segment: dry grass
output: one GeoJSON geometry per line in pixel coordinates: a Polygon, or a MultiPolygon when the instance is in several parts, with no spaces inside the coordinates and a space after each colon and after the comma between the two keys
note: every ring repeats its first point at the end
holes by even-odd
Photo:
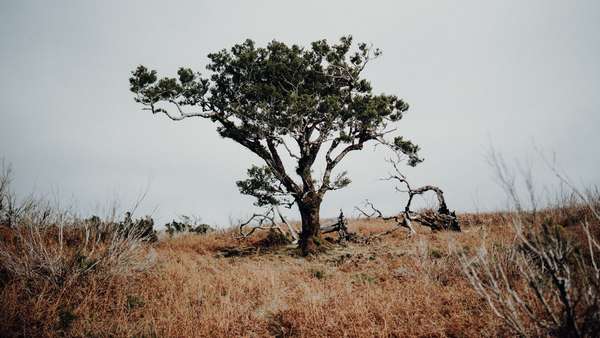
{"type": "MultiPolygon", "coordinates": [[[[481,227],[472,227],[461,233],[431,233],[424,229],[417,236],[407,238],[405,233],[398,231],[386,238],[371,244],[351,244],[345,247],[333,246],[324,254],[308,260],[298,256],[295,248],[283,247],[267,250],[254,249],[259,237],[241,244],[229,232],[212,233],[204,236],[186,235],[160,241],[152,246],[156,253],[156,263],[145,271],[127,275],[88,275],[71,284],[58,286],[43,280],[37,281],[34,293],[28,292],[32,287],[30,279],[5,277],[0,296],[4,305],[0,311],[1,336],[47,336],[257,336],[455,336],[504,335],[506,329],[469,286],[458,261],[449,251],[449,242],[457,243],[463,251],[479,246],[481,227]],[[220,249],[241,245],[252,248],[251,254],[241,257],[221,257],[220,249]]],[[[363,233],[386,226],[373,221],[352,221],[350,227],[363,233]]],[[[491,238],[506,240],[503,224],[488,229],[491,238]]]]}
{"type": "MultiPolygon", "coordinates": [[[[100,234],[91,232],[85,222],[72,219],[67,226],[57,220],[43,222],[25,217],[15,219],[16,227],[0,226],[0,336],[145,337],[221,337],[244,336],[309,337],[318,336],[383,337],[418,336],[437,337],[506,336],[515,334],[504,320],[496,315],[463,271],[464,259],[476,255],[481,245],[491,248],[515,248],[514,213],[460,214],[463,232],[432,232],[426,227],[417,227],[417,235],[409,237],[402,229],[368,244],[350,243],[344,246],[323,242],[326,250],[316,257],[302,258],[294,246],[271,246],[266,232],[244,240],[235,239],[234,231],[167,236],[155,243],[141,242],[130,237],[121,238],[109,229],[100,234]],[[115,242],[120,249],[114,252],[115,242]]],[[[562,225],[573,241],[584,243],[580,223],[597,220],[591,227],[598,231],[598,218],[590,217],[589,209],[573,204],[521,216],[537,222],[552,220],[553,224],[562,225]]],[[[365,235],[387,230],[391,225],[379,220],[351,220],[350,229],[365,235]]],[[[523,275],[510,274],[510,282],[518,293],[525,288],[523,275]]]]}

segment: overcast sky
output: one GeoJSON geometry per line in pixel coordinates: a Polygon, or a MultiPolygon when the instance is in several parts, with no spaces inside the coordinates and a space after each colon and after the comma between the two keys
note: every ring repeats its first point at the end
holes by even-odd
{"type": "MultiPolygon", "coordinates": [[[[173,75],[180,65],[204,71],[208,54],[250,38],[262,46],[273,39],[304,45],[323,38],[333,41],[346,33],[381,48],[384,54],[365,70],[376,92],[398,95],[412,106],[399,125],[400,132],[422,146],[425,163],[405,171],[414,185],[436,184],[446,192],[450,208],[462,210],[503,208],[506,198],[494,182],[485,155],[490,142],[511,161],[535,159],[534,144],[548,152],[555,152],[563,170],[580,184],[600,183],[600,1],[283,1],[0,1],[0,155],[14,167],[14,188],[22,195],[35,191],[74,206],[83,213],[98,212],[116,199],[127,209],[148,186],[149,192],[137,214],[151,213],[162,223],[180,214],[196,214],[209,223],[227,224],[230,217],[237,218],[253,212],[252,199],[239,194],[235,183],[258,158],[230,140],[220,139],[210,121],[198,119],[175,122],[141,111],[128,89],[129,72],[141,63],[166,75],[173,75]]],[[[377,180],[389,171],[382,153],[368,149],[351,155],[345,163],[353,182],[349,188],[326,196],[322,216],[334,216],[341,207],[348,213],[367,197],[388,212],[398,211],[403,197],[388,183],[377,180]]],[[[532,160],[540,188],[556,183],[537,161],[532,160]]]]}

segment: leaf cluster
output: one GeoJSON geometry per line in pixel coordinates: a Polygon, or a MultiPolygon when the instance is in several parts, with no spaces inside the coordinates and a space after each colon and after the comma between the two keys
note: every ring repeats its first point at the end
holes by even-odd
{"type": "Polygon", "coordinates": [[[419,146],[401,137],[387,142],[384,137],[392,131],[387,126],[400,120],[409,107],[406,102],[394,95],[374,94],[370,82],[361,76],[368,62],[381,55],[381,51],[365,43],[358,43],[354,49],[352,36],[345,36],[332,45],[325,40],[316,41],[306,48],[273,40],[264,47],[257,47],[252,39],[208,55],[207,76],[184,67],[179,69],[176,77],[158,78],[156,71],[140,66],[131,74],[130,87],[137,101],[155,114],[162,113],[174,121],[192,117],[202,117],[216,122],[219,135],[233,140],[252,151],[266,162],[266,168],[249,168],[249,180],[237,182],[242,192],[257,197],[259,205],[275,203],[280,195],[290,195],[299,200],[308,192],[323,195],[326,191],[341,188],[350,182],[344,174],[331,182],[331,172],[349,152],[362,149],[365,142],[374,141],[392,145],[393,149],[408,156],[408,164],[413,166],[423,160],[418,157],[419,146]],[[327,167],[321,179],[314,179],[312,167],[320,150],[328,144],[326,156],[327,167]],[[297,161],[296,172],[302,181],[300,185],[286,171],[280,154],[282,147],[297,161]]]}

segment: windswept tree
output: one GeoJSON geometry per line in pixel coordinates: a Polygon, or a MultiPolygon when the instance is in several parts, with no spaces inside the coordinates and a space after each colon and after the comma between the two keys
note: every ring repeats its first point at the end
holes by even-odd
{"type": "Polygon", "coordinates": [[[248,171],[249,179],[237,182],[242,193],[256,197],[258,206],[269,205],[297,205],[303,222],[299,245],[304,255],[314,252],[319,243],[320,232],[319,211],[326,192],[346,187],[350,182],[344,171],[333,173],[349,153],[362,149],[369,141],[383,143],[405,156],[408,165],[414,166],[422,161],[417,154],[419,147],[400,136],[387,138],[394,131],[393,124],[401,119],[409,105],[394,95],[373,94],[371,84],[360,75],[370,61],[382,53],[363,42],[353,48],[351,36],[341,38],[338,44],[329,44],[326,40],[314,41],[309,49],[272,40],[266,47],[256,47],[252,39],[235,45],[231,49],[209,54],[208,75],[204,76],[187,68],[179,68],[176,78],[158,78],[156,72],[140,65],[132,74],[129,87],[135,95],[135,100],[154,114],[162,114],[174,121],[197,117],[208,119],[217,125],[217,131],[222,137],[232,139],[264,160],[265,165],[261,167],[253,166],[248,171]],[[321,171],[314,170],[316,160],[321,150],[325,153],[321,171]],[[295,175],[291,173],[292,163],[295,168],[295,175]]]}

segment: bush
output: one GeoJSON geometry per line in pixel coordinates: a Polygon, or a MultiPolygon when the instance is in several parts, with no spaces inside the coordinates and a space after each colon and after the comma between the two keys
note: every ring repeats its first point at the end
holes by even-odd
{"type": "Polygon", "coordinates": [[[187,216],[180,216],[180,221],[173,220],[172,222],[165,224],[166,231],[171,237],[176,234],[182,233],[186,233],[205,234],[214,230],[211,226],[207,224],[201,223],[199,218],[194,218],[187,216]]]}
{"type": "Polygon", "coordinates": [[[139,237],[139,239],[143,241],[154,242],[158,240],[156,232],[153,227],[154,223],[154,220],[148,216],[144,218],[136,220],[132,220],[130,212],[126,212],[124,221],[118,224],[118,230],[121,236],[128,237],[139,237]]]}

